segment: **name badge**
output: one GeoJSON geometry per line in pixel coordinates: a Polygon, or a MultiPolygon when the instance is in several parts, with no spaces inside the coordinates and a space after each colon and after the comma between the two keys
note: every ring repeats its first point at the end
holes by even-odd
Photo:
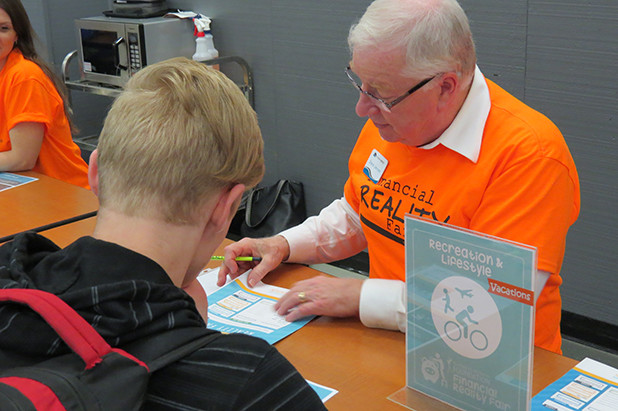
{"type": "Polygon", "coordinates": [[[374,149],[370,155],[364,167],[363,172],[370,180],[376,184],[379,182],[388,164],[388,160],[380,153],[375,149],[374,149]]]}

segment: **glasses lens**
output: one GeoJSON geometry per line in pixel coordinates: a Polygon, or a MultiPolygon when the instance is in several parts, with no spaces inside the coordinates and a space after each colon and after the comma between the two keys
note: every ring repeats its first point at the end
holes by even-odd
{"type": "Polygon", "coordinates": [[[386,106],[384,101],[381,99],[366,91],[362,90],[362,81],[359,76],[348,68],[346,69],[346,73],[348,77],[351,82],[360,92],[364,94],[368,97],[381,109],[387,112],[390,112],[390,109],[386,106]]]}

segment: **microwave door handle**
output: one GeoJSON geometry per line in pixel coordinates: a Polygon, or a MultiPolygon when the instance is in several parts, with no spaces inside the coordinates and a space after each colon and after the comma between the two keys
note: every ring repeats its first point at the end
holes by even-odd
{"type": "Polygon", "coordinates": [[[115,53],[115,65],[118,69],[123,70],[127,70],[128,68],[126,58],[127,55],[126,50],[124,53],[120,53],[120,44],[125,43],[126,43],[125,39],[121,36],[121,37],[117,38],[112,45],[113,48],[115,53]],[[125,57],[125,61],[123,62],[120,61],[120,57],[121,55],[125,57]]]}

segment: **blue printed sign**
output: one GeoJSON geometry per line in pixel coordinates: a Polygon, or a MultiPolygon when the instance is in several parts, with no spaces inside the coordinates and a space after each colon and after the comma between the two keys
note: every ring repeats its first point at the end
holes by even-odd
{"type": "Polygon", "coordinates": [[[406,370],[408,387],[457,407],[468,410],[498,410],[505,411],[528,410],[530,406],[534,313],[533,279],[536,268],[536,250],[530,247],[432,221],[407,216],[405,220],[406,278],[408,304],[406,344],[407,348],[406,370]]]}

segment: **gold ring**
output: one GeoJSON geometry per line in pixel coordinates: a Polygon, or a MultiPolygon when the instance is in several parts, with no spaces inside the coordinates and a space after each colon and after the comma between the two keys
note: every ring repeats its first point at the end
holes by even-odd
{"type": "Polygon", "coordinates": [[[297,295],[301,303],[303,303],[307,301],[307,297],[305,292],[303,291],[302,291],[297,294],[297,295]]]}

